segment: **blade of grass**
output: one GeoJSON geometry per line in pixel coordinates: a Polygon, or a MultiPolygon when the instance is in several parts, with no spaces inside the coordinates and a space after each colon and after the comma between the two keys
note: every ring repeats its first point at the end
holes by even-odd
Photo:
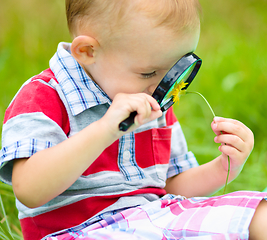
{"type": "Polygon", "coordinates": [[[2,227],[1,228],[1,229],[6,231],[4,232],[9,235],[10,239],[14,240],[14,238],[13,238],[11,230],[9,224],[5,210],[1,195],[0,193],[0,203],[3,215],[4,215],[4,217],[6,224],[7,229],[6,229],[2,227]]]}
{"type": "Polygon", "coordinates": [[[0,225],[0,235],[1,239],[8,240],[14,240],[14,239],[10,234],[6,228],[1,222],[0,225]]]}

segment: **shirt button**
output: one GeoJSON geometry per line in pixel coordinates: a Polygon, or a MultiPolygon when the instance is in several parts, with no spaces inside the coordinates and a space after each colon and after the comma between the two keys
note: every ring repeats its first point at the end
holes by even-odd
{"type": "Polygon", "coordinates": [[[131,154],[129,150],[125,150],[127,151],[124,151],[123,156],[124,161],[125,160],[129,160],[131,156],[131,154]]]}

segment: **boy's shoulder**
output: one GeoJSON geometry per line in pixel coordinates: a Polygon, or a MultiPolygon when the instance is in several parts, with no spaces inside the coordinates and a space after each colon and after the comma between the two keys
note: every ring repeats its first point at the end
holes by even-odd
{"type": "Polygon", "coordinates": [[[65,106],[60,97],[56,89],[56,86],[58,83],[55,76],[51,70],[52,69],[47,69],[25,82],[19,90],[8,107],[6,111],[4,119],[4,123],[13,118],[16,117],[27,114],[42,113],[57,123],[62,127],[64,131],[68,131],[69,125],[68,115],[65,106]]]}
{"type": "Polygon", "coordinates": [[[52,80],[54,80],[57,84],[58,82],[54,74],[50,68],[49,68],[45,70],[44,71],[37,75],[36,75],[29,80],[32,82],[36,80],[42,80],[46,82],[47,83],[48,83],[52,80]]]}

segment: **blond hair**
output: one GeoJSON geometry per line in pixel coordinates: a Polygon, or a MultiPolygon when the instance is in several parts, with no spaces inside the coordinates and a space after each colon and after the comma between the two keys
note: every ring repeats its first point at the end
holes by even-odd
{"type": "Polygon", "coordinates": [[[112,38],[119,35],[118,34],[122,31],[127,28],[127,24],[135,12],[142,14],[147,17],[152,18],[155,24],[155,27],[165,26],[172,30],[175,33],[179,33],[186,30],[190,30],[199,26],[199,13],[202,11],[198,0],[66,0],[66,12],[68,25],[70,33],[74,36],[78,35],[78,31],[85,28],[98,36],[104,41],[108,42],[112,38]]]}

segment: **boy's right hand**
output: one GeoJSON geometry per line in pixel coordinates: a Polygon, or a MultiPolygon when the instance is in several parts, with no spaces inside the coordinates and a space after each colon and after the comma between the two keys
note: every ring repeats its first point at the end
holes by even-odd
{"type": "Polygon", "coordinates": [[[129,117],[130,114],[136,110],[137,114],[134,120],[135,124],[129,128],[127,132],[132,131],[141,125],[148,122],[158,118],[162,115],[162,112],[159,105],[155,99],[151,96],[145,93],[130,94],[120,93],[115,96],[115,97],[110,107],[106,113],[100,121],[107,126],[109,130],[114,136],[119,137],[125,133],[119,130],[119,124],[124,120],[129,117]]]}

